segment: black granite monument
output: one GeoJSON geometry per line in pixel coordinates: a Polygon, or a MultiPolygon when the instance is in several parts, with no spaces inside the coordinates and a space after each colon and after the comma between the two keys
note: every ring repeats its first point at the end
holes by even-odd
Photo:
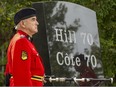
{"type": "MultiPolygon", "coordinates": [[[[61,1],[55,1],[53,2],[41,2],[33,3],[33,7],[37,10],[37,15],[39,23],[39,27],[38,28],[39,32],[35,35],[34,36],[34,42],[39,52],[43,59],[43,62],[45,66],[45,71],[46,75],[53,75],[56,77],[65,77],[69,78],[73,77],[82,78],[104,78],[102,64],[100,53],[100,46],[98,29],[97,24],[96,15],[95,11],[92,10],[77,4],[61,1]]],[[[74,82],[55,82],[51,84],[47,84],[49,85],[62,86],[76,86],[74,85],[87,86],[98,85],[99,83],[95,81],[91,81],[89,82],[79,82],[75,84],[74,82]]]]}

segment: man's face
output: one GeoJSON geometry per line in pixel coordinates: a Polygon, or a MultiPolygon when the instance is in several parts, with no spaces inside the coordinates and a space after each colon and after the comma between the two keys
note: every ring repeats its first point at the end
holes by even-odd
{"type": "Polygon", "coordinates": [[[24,24],[25,22],[24,26],[25,24],[25,29],[27,30],[30,35],[32,35],[38,32],[38,28],[37,27],[39,23],[38,24],[36,16],[32,16],[34,17],[31,17],[27,19],[26,18],[24,24]]]}

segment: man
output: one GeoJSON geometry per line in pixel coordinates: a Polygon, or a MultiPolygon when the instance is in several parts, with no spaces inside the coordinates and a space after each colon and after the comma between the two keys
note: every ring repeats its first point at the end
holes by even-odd
{"type": "Polygon", "coordinates": [[[33,34],[37,33],[38,31],[37,27],[39,23],[37,22],[36,11],[34,8],[24,8],[26,9],[22,9],[15,14],[14,19],[14,24],[15,22],[17,32],[16,33],[11,40],[8,48],[7,55],[7,62],[5,75],[6,73],[6,76],[9,72],[11,76],[10,79],[10,86],[43,86],[44,76],[44,68],[41,60],[42,60],[40,56],[37,52],[34,46],[31,42],[30,40],[31,40],[33,34]]]}

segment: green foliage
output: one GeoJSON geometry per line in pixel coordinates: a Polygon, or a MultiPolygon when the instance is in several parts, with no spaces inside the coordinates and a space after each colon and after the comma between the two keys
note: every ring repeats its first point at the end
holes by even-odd
{"type": "MultiPolygon", "coordinates": [[[[115,77],[116,75],[116,41],[116,7],[116,0],[63,0],[66,1],[76,3],[82,5],[91,9],[95,11],[97,15],[98,26],[100,38],[101,48],[101,55],[104,69],[104,73],[105,77],[115,77]]],[[[13,15],[14,17],[15,12],[21,8],[31,6],[32,1],[33,2],[44,1],[42,0],[1,0],[0,3],[0,65],[4,66],[6,62],[6,52],[9,41],[12,33],[12,29],[14,26],[13,19],[13,15]]],[[[1,71],[3,72],[0,72],[0,85],[4,85],[4,81],[3,83],[4,78],[3,73],[5,71],[1,71]]],[[[47,1],[53,1],[51,0],[44,0],[47,1]]],[[[116,85],[116,83],[112,84],[115,85],[116,85]]]]}

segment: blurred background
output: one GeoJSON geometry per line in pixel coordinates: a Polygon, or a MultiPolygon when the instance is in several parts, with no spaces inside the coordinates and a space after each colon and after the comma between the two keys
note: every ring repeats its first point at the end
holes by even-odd
{"type": "MultiPolygon", "coordinates": [[[[101,49],[101,56],[103,65],[104,73],[104,77],[108,78],[113,77],[115,81],[114,82],[113,84],[109,84],[109,85],[116,86],[116,51],[116,0],[63,0],[65,1],[74,3],[79,4],[86,7],[91,9],[95,11],[96,12],[98,27],[100,41],[101,49]]],[[[4,73],[6,62],[6,53],[8,45],[12,35],[12,30],[14,26],[13,18],[15,13],[20,9],[24,7],[28,7],[32,6],[32,3],[35,2],[39,2],[44,0],[2,0],[0,2],[0,86],[4,86],[4,73]]],[[[45,0],[45,1],[56,1],[58,0],[45,0]]]]}

